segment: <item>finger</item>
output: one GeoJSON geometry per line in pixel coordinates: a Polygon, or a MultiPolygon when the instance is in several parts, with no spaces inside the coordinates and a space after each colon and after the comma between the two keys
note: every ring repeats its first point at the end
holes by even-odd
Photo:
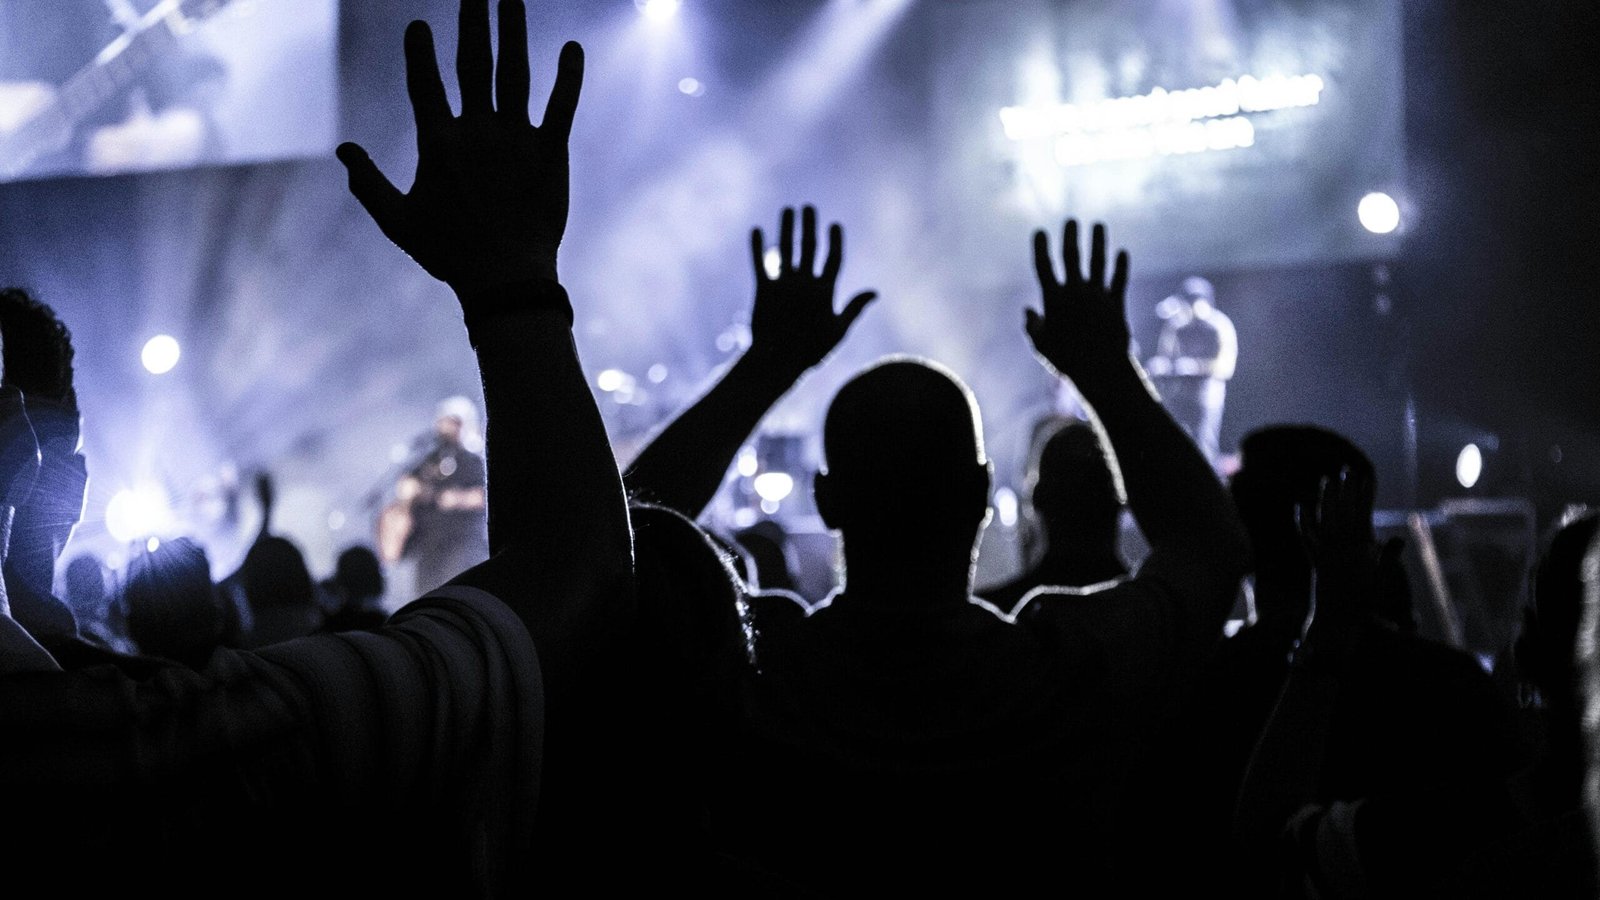
{"type": "Polygon", "coordinates": [[[1120,311],[1125,312],[1125,296],[1129,267],[1129,257],[1126,251],[1119,251],[1115,259],[1110,289],[1110,297],[1120,311]]]}
{"type": "Polygon", "coordinates": [[[780,272],[785,274],[794,270],[793,242],[794,236],[795,217],[793,208],[786,207],[781,214],[780,223],[780,234],[778,247],[780,255],[780,272]]]}
{"type": "Polygon", "coordinates": [[[459,10],[458,47],[456,61],[456,68],[460,90],[463,116],[487,115],[493,111],[492,87],[494,66],[487,0],[461,0],[459,10]]]}
{"type": "Polygon", "coordinates": [[[847,331],[868,305],[876,299],[878,295],[875,291],[867,291],[854,296],[846,305],[839,316],[841,331],[847,331]]]}
{"type": "Polygon", "coordinates": [[[1089,282],[1092,286],[1101,287],[1105,286],[1106,240],[1105,228],[1103,224],[1097,223],[1092,228],[1091,240],[1089,282]]]}
{"type": "Polygon", "coordinates": [[[1049,254],[1048,237],[1044,231],[1040,230],[1034,233],[1033,248],[1034,263],[1038,280],[1041,286],[1046,289],[1060,286],[1049,254]]]}
{"type": "Polygon", "coordinates": [[[842,265],[843,245],[842,228],[838,223],[830,224],[829,233],[829,244],[828,253],[824,261],[822,278],[830,283],[835,281],[842,265]]]}
{"type": "Polygon", "coordinates": [[[425,22],[413,21],[405,31],[405,52],[408,92],[412,106],[420,142],[449,120],[452,114],[437,63],[431,31],[425,22]]]}
{"type": "Polygon", "coordinates": [[[496,74],[496,100],[498,111],[518,124],[529,124],[530,77],[526,25],[526,9],[523,0],[499,0],[499,47],[496,74]]]}
{"type": "Polygon", "coordinates": [[[770,281],[770,277],[765,265],[765,244],[763,232],[760,228],[753,228],[751,235],[750,246],[753,266],[758,284],[770,281]]]}
{"type": "Polygon", "coordinates": [[[366,210],[383,232],[398,243],[396,236],[403,220],[403,195],[382,173],[364,149],[356,144],[347,142],[336,148],[336,156],[347,168],[350,191],[366,210]]]}
{"type": "Polygon", "coordinates": [[[1065,271],[1065,283],[1068,287],[1081,285],[1083,281],[1079,243],[1078,222],[1074,219],[1069,219],[1065,225],[1063,239],[1063,259],[1065,271]]]}
{"type": "Polygon", "coordinates": [[[813,206],[807,205],[802,208],[802,221],[799,269],[807,275],[815,275],[815,260],[817,245],[817,232],[816,211],[813,206]]]}
{"type": "Polygon", "coordinates": [[[556,77],[540,128],[550,129],[564,141],[569,137],[579,98],[584,70],[584,55],[582,47],[576,42],[569,41],[562,49],[559,59],[556,77]]]}

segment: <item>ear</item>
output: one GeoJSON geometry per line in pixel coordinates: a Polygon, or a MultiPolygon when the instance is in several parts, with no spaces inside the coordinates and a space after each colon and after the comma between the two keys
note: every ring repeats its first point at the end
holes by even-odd
{"type": "Polygon", "coordinates": [[[813,496],[819,516],[828,528],[837,530],[841,527],[838,515],[837,484],[825,470],[819,470],[813,477],[813,496]]]}

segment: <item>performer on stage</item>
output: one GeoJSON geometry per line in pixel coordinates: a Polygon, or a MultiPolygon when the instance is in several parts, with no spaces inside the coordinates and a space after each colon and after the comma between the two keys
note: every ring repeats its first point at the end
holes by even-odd
{"type": "Polygon", "coordinates": [[[1167,298],[1157,305],[1157,315],[1164,320],[1155,355],[1145,365],[1162,397],[1163,404],[1194,441],[1215,468],[1221,458],[1220,435],[1227,381],[1233,376],[1237,361],[1237,336],[1230,319],[1215,307],[1214,287],[1206,278],[1194,276],[1184,279],[1180,293],[1167,298]]]}
{"type": "Polygon", "coordinates": [[[415,592],[429,591],[488,558],[485,467],[479,452],[483,444],[478,432],[476,406],[465,397],[453,397],[441,402],[437,412],[433,447],[397,481],[394,500],[380,514],[378,541],[380,552],[387,563],[409,558],[415,561],[415,592]]]}
{"type": "Polygon", "coordinates": [[[219,160],[225,148],[212,107],[229,75],[221,62],[182,38],[182,33],[228,5],[229,0],[194,3],[153,0],[57,0],[26,2],[0,2],[0,180],[80,172],[112,173],[219,160]]]}

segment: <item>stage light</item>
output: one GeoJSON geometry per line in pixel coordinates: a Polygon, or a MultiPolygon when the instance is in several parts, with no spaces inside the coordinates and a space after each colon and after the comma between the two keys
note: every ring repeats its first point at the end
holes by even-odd
{"type": "Polygon", "coordinates": [[[141,352],[141,361],[145,369],[152,374],[160,375],[171,371],[179,361],[181,350],[178,341],[169,335],[161,334],[148,339],[141,352]]]}
{"type": "Polygon", "coordinates": [[[742,450],[737,459],[736,465],[739,475],[746,477],[754,477],[759,470],[759,458],[753,447],[742,450]]]}
{"type": "Polygon", "coordinates": [[[672,19],[677,13],[681,5],[681,0],[635,0],[635,5],[646,18],[658,22],[664,22],[672,19]]]}
{"type": "Polygon", "coordinates": [[[775,505],[790,495],[794,488],[794,478],[785,472],[765,472],[753,478],[753,489],[763,500],[763,510],[771,514],[776,511],[775,505]],[[766,509],[768,504],[774,504],[774,509],[766,509]]]}
{"type": "Polygon", "coordinates": [[[1359,202],[1357,212],[1360,223],[1369,231],[1376,234],[1388,234],[1396,230],[1400,223],[1400,209],[1395,199],[1383,192],[1372,192],[1364,196],[1359,202]]]}
{"type": "Polygon", "coordinates": [[[1461,449],[1456,461],[1456,477],[1462,488],[1471,489],[1477,484],[1482,474],[1484,460],[1481,449],[1474,443],[1468,443],[1461,449]]]}
{"type": "Polygon", "coordinates": [[[105,525],[108,532],[115,540],[125,543],[167,532],[172,526],[174,517],[164,491],[157,487],[147,485],[136,488],[119,490],[112,498],[105,511],[105,525]]]}
{"type": "Polygon", "coordinates": [[[621,390],[629,380],[627,374],[617,369],[604,369],[597,375],[596,384],[599,389],[609,393],[621,390]]]}
{"type": "Polygon", "coordinates": [[[775,247],[767,249],[763,257],[763,263],[768,277],[774,279],[778,278],[781,272],[783,258],[779,249],[775,247]]]}
{"type": "Polygon", "coordinates": [[[657,363],[651,366],[647,371],[647,378],[653,384],[660,384],[668,377],[669,371],[665,365],[657,363]]]}
{"type": "Polygon", "coordinates": [[[1017,494],[1011,488],[1001,487],[995,491],[995,509],[1000,525],[1004,527],[1012,527],[1017,524],[1019,513],[1019,500],[1017,494]]]}
{"type": "Polygon", "coordinates": [[[146,551],[149,553],[155,553],[159,548],[161,543],[159,538],[151,536],[146,542],[146,551]]]}
{"type": "Polygon", "coordinates": [[[685,77],[679,81],[678,86],[679,91],[687,96],[698,97],[703,94],[705,89],[703,83],[697,79],[692,77],[685,77]]]}

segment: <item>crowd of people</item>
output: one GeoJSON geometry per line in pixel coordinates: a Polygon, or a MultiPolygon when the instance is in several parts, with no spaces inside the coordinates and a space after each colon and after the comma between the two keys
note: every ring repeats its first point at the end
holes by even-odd
{"type": "Polygon", "coordinates": [[[992,479],[976,398],[953,372],[925,358],[887,357],[849,379],[826,410],[815,507],[841,540],[840,587],[825,599],[791,593],[780,534],[755,555],[696,524],[767,411],[841,342],[876,295],[835,303],[844,234],[807,207],[782,211],[773,273],[760,229],[750,235],[755,286],[749,349],[620,472],[572,340],[573,308],[556,266],[568,212],[568,138],[584,73],[581,47],[563,47],[542,122],[532,124],[524,3],[500,0],[497,54],[486,0],[462,0],[457,61],[461,112],[451,110],[426,23],[409,26],[404,48],[419,151],[414,185],[402,193],[356,144],[339,147],[353,193],[385,235],[458,297],[485,400],[489,559],[386,617],[378,556],[353,547],[320,585],[291,539],[272,533],[273,482],[257,482],[264,524],[237,573],[214,583],[204,547],[180,538],[141,553],[108,585],[98,562],[66,553],[87,488],[67,326],[19,288],[0,293],[4,378],[0,399],[0,853],[19,880],[74,891],[142,887],[170,894],[363,891],[470,897],[685,888],[704,896],[1020,895],[1321,897],[1595,897],[1600,613],[1600,516],[1575,513],[1552,533],[1516,652],[1502,662],[1538,701],[1518,706],[1467,653],[1418,637],[1396,543],[1379,544],[1372,526],[1375,467],[1353,443],[1326,428],[1288,423],[1251,432],[1229,485],[1166,409],[1131,351],[1124,299],[1130,265],[1099,225],[1033,237],[1040,303],[1020,321],[1041,364],[1076,387],[1090,416],[1043,434],[1028,485],[1043,549],[1024,574],[993,588],[972,583],[992,479]],[[1116,549],[1124,503],[1150,550],[1132,571],[1116,549]],[[1254,610],[1248,626],[1226,638],[1223,627],[1247,579],[1254,610]]]}

